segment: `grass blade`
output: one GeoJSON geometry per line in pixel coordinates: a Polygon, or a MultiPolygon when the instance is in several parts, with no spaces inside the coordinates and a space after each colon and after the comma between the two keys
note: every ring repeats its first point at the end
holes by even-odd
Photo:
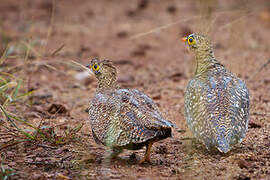
{"type": "Polygon", "coordinates": [[[21,86],[22,82],[22,80],[20,79],[17,84],[17,86],[12,96],[13,99],[15,99],[21,86]]]}

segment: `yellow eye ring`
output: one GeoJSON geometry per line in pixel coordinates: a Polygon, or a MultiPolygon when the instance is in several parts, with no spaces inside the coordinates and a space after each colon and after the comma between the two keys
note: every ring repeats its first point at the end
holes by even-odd
{"type": "Polygon", "coordinates": [[[99,65],[97,64],[96,64],[92,65],[93,72],[94,71],[98,71],[99,69],[99,65]]]}
{"type": "Polygon", "coordinates": [[[187,41],[188,41],[189,46],[190,45],[194,45],[195,43],[195,39],[191,36],[190,36],[187,41]]]}

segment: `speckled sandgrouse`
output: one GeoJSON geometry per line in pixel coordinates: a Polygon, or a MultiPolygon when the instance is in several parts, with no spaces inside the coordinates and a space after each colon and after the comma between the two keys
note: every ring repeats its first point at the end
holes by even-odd
{"type": "Polygon", "coordinates": [[[248,127],[249,113],[249,91],[244,82],[229,71],[215,58],[211,42],[204,35],[198,34],[191,34],[181,40],[187,43],[190,49],[195,55],[196,63],[197,65],[195,74],[188,84],[185,94],[184,100],[185,108],[185,115],[188,126],[196,138],[205,144],[208,150],[216,148],[221,152],[226,153],[237,143],[242,141],[245,136],[248,127]]]}
{"type": "Polygon", "coordinates": [[[145,161],[150,161],[150,150],[153,143],[171,136],[171,128],[174,127],[174,124],[164,119],[160,111],[157,106],[150,97],[135,89],[122,89],[117,85],[116,69],[109,60],[105,60],[93,59],[87,67],[94,73],[98,81],[98,86],[95,94],[90,104],[89,113],[89,117],[92,130],[92,134],[96,142],[102,144],[111,148],[110,158],[116,157],[123,149],[136,150],[146,146],[146,150],[144,158],[139,162],[141,163],[145,161]]]}

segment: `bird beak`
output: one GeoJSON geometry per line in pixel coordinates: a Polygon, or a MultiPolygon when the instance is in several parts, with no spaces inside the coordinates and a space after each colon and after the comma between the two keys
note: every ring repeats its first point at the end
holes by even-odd
{"type": "Polygon", "coordinates": [[[91,76],[94,75],[93,71],[91,69],[91,65],[89,64],[84,67],[86,67],[88,71],[87,71],[91,76]]]}
{"type": "Polygon", "coordinates": [[[184,42],[186,42],[187,41],[187,37],[183,37],[181,40],[184,42]]]}

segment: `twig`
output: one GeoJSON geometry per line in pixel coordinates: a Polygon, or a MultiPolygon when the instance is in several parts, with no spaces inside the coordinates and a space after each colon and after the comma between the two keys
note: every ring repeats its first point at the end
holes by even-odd
{"type": "Polygon", "coordinates": [[[248,14],[241,16],[238,18],[237,18],[234,20],[224,25],[219,27],[219,30],[225,29],[227,27],[233,24],[238,22],[243,19],[246,18],[251,15],[257,12],[255,11],[251,12],[248,13],[248,14]]]}
{"type": "Polygon", "coordinates": [[[88,68],[81,64],[75,61],[71,60],[72,63],[77,65],[82,68],[86,70],[90,70],[88,68]]]}
{"type": "Polygon", "coordinates": [[[269,60],[265,62],[267,63],[265,63],[254,73],[253,74],[249,80],[250,81],[260,72],[270,64],[270,59],[267,59],[269,60]]]}
{"type": "Polygon", "coordinates": [[[42,144],[36,144],[36,145],[41,147],[53,149],[57,149],[57,147],[54,147],[42,144]]]}
{"type": "Polygon", "coordinates": [[[2,150],[8,147],[13,146],[20,143],[28,141],[32,141],[28,139],[23,141],[18,141],[11,144],[7,144],[1,147],[0,146],[0,150],[2,150]]]}
{"type": "Polygon", "coordinates": [[[40,53],[28,43],[24,41],[21,42],[30,50],[34,53],[36,53],[34,54],[38,57],[41,57],[40,53]]]}
{"type": "Polygon", "coordinates": [[[130,37],[131,41],[132,39],[136,39],[149,34],[157,32],[161,30],[166,29],[171,26],[176,25],[180,23],[188,21],[193,19],[200,18],[202,17],[200,16],[195,16],[191,17],[188,17],[190,18],[183,19],[167,24],[153,29],[146,32],[140,33],[130,37]]]}
{"type": "Polygon", "coordinates": [[[87,73],[88,71],[91,76],[93,73],[90,69],[83,65],[75,61],[71,60],[72,63],[75,64],[85,70],[87,70],[87,73]]]}
{"type": "Polygon", "coordinates": [[[61,46],[54,51],[53,52],[51,55],[52,56],[54,56],[65,47],[65,44],[62,44],[61,46]]]}
{"type": "Polygon", "coordinates": [[[69,155],[65,157],[60,160],[59,163],[63,163],[63,161],[73,156],[71,155],[69,155]]]}
{"type": "Polygon", "coordinates": [[[45,54],[49,38],[52,32],[53,27],[52,29],[52,27],[54,23],[55,9],[56,4],[55,0],[52,0],[52,9],[50,21],[50,24],[48,28],[47,35],[44,47],[44,54],[45,54]]]}

